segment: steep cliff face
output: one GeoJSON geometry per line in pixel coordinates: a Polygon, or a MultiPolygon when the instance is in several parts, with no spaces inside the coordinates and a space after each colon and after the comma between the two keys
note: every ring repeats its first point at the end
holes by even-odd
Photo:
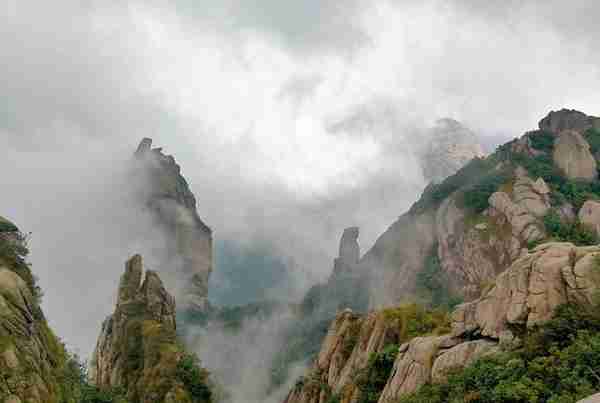
{"type": "Polygon", "coordinates": [[[545,243],[530,252],[526,252],[498,276],[492,287],[480,298],[457,307],[447,323],[441,313],[428,313],[410,305],[370,313],[364,317],[347,310],[339,313],[331,325],[314,365],[307,375],[298,382],[286,399],[285,403],[327,403],[334,397],[345,403],[364,401],[390,403],[426,384],[444,382],[449,372],[468,366],[479,358],[517,347],[521,344],[519,337],[525,332],[550,320],[555,309],[565,303],[578,304],[584,308],[591,305],[594,297],[600,289],[600,246],[578,247],[568,243],[545,243]]]}
{"type": "Polygon", "coordinates": [[[575,111],[563,110],[551,113],[538,124],[542,130],[532,131],[503,146],[487,158],[476,158],[440,183],[428,185],[417,203],[385,232],[359,262],[360,271],[368,273],[371,290],[371,307],[384,306],[415,298],[419,293],[417,281],[420,273],[428,270],[427,259],[430,254],[436,255],[442,272],[446,275],[449,292],[469,300],[478,297],[486,286],[502,271],[519,257],[522,249],[558,235],[547,231],[547,216],[556,213],[563,223],[573,223],[575,229],[581,222],[595,230],[590,204],[576,216],[585,199],[600,198],[600,187],[597,182],[597,164],[593,153],[600,143],[599,119],[575,111]]]}
{"type": "Polygon", "coordinates": [[[144,277],[141,255],[134,255],[127,263],[119,284],[117,304],[114,313],[104,321],[92,361],[91,376],[94,383],[102,390],[120,388],[124,390],[128,400],[133,403],[176,402],[202,403],[211,401],[211,394],[208,384],[207,372],[202,371],[176,340],[175,300],[165,289],[157,273],[147,270],[144,277]]]}
{"type": "Polygon", "coordinates": [[[200,311],[204,311],[208,308],[207,289],[208,280],[212,269],[212,231],[198,216],[195,196],[191,192],[187,183],[181,174],[181,169],[173,157],[163,153],[161,148],[152,148],[152,140],[145,137],[140,144],[135,154],[134,174],[140,184],[140,198],[154,214],[158,222],[165,231],[167,241],[166,250],[167,258],[170,263],[180,266],[179,273],[182,280],[181,284],[185,284],[184,295],[180,300],[180,308],[200,311]]]}
{"type": "Polygon", "coordinates": [[[64,387],[62,376],[67,357],[63,345],[50,329],[39,305],[40,291],[36,285],[30,269],[24,260],[27,253],[25,239],[16,226],[9,221],[0,217],[0,401],[12,403],[46,403],[71,402],[73,398],[64,387]]]}

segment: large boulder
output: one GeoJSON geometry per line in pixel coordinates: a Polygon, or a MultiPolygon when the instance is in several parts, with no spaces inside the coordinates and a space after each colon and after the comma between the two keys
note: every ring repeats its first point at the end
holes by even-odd
{"type": "Polygon", "coordinates": [[[572,179],[595,180],[598,175],[596,161],[591,152],[589,143],[585,140],[581,134],[573,130],[563,130],[557,137],[554,144],[553,158],[554,162],[562,171],[567,178],[572,179]]]}
{"type": "Polygon", "coordinates": [[[579,210],[578,217],[581,223],[594,231],[598,235],[600,235],[600,202],[595,200],[587,200],[579,210]]]}

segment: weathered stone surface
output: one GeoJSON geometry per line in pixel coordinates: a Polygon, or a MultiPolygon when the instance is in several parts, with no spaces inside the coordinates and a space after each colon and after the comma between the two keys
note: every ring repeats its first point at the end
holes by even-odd
{"type": "Polygon", "coordinates": [[[432,382],[441,382],[445,380],[449,371],[467,366],[482,356],[499,352],[498,343],[488,340],[477,340],[473,341],[466,341],[453,347],[439,355],[435,361],[432,370],[432,382]]]}
{"type": "Polygon", "coordinates": [[[581,133],[590,128],[600,128],[600,118],[589,116],[577,110],[562,109],[558,111],[552,111],[538,123],[541,130],[552,132],[557,134],[565,130],[574,130],[581,133]]]}
{"type": "Polygon", "coordinates": [[[163,154],[160,148],[152,148],[152,139],[144,138],[135,153],[134,175],[139,186],[139,196],[143,204],[152,211],[158,223],[164,231],[167,245],[165,245],[167,260],[164,264],[180,266],[178,276],[182,284],[186,284],[180,302],[181,308],[204,312],[208,307],[208,281],[212,268],[212,230],[198,217],[196,200],[181,172],[180,167],[172,156],[163,154]]]}
{"type": "Polygon", "coordinates": [[[135,403],[166,402],[173,401],[174,396],[178,396],[177,401],[185,401],[189,394],[175,376],[176,366],[185,353],[176,343],[175,300],[165,289],[157,273],[148,270],[142,283],[143,265],[141,256],[136,255],[127,261],[124,273],[121,277],[117,303],[114,313],[104,321],[91,364],[90,375],[93,382],[101,389],[122,388],[126,393],[128,400],[135,403]]]}
{"type": "Polygon", "coordinates": [[[509,195],[503,192],[496,192],[489,198],[490,212],[492,216],[499,214],[503,215],[507,220],[511,227],[512,234],[518,239],[524,242],[533,242],[544,238],[545,234],[544,230],[535,216],[523,206],[512,201],[509,195]]]}
{"type": "Polygon", "coordinates": [[[600,235],[600,202],[593,200],[587,200],[580,209],[578,215],[580,222],[596,232],[597,235],[600,235]]]}
{"type": "Polygon", "coordinates": [[[568,301],[576,301],[586,305],[592,303],[594,291],[599,284],[595,269],[600,247],[577,247],[569,243],[547,243],[537,247],[533,252],[524,254],[505,271],[498,276],[494,285],[489,292],[477,300],[460,305],[453,313],[453,332],[455,336],[474,334],[499,339],[502,333],[508,331],[510,324],[524,325],[530,327],[548,320],[557,306],[568,301]]]}
{"type": "Polygon", "coordinates": [[[513,186],[513,199],[515,203],[521,206],[530,213],[536,217],[541,218],[547,213],[550,207],[550,190],[543,179],[539,177],[535,182],[526,175],[518,175],[513,186]]]}
{"type": "Polygon", "coordinates": [[[567,178],[572,179],[577,179],[592,180],[597,178],[598,174],[596,161],[590,151],[590,146],[580,133],[572,130],[563,130],[557,137],[554,144],[553,159],[555,164],[560,168],[567,178]]]}
{"type": "Polygon", "coordinates": [[[359,229],[358,227],[349,227],[344,230],[340,243],[339,258],[343,260],[346,263],[350,264],[354,264],[358,263],[360,256],[360,248],[358,243],[359,229]]]}
{"type": "Polygon", "coordinates": [[[360,269],[370,274],[370,289],[374,291],[370,293],[370,307],[392,306],[401,302],[406,295],[414,295],[415,289],[416,273],[422,270],[425,259],[435,242],[435,217],[433,213],[426,213],[418,215],[408,213],[403,215],[378,238],[374,245],[363,257],[359,263],[360,269]]]}
{"type": "MultiPolygon", "coordinates": [[[[61,364],[66,358],[65,353],[59,341],[50,329],[40,308],[37,292],[30,269],[24,262],[18,262],[8,259],[0,258],[0,401],[18,403],[58,403],[60,397],[60,386],[61,364]]],[[[13,243],[22,242],[15,225],[0,230],[0,247],[8,247],[13,243]]]]}
{"type": "Polygon", "coordinates": [[[428,134],[430,140],[421,158],[424,176],[427,181],[434,182],[440,182],[457,171],[473,158],[484,156],[483,150],[478,139],[476,134],[455,120],[446,118],[438,120],[435,125],[428,134]]]}

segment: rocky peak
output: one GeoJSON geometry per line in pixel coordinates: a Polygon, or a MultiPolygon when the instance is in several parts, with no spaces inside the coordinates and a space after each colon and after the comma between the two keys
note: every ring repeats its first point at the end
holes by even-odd
{"type": "Polygon", "coordinates": [[[552,111],[540,121],[538,125],[540,130],[546,131],[558,134],[564,130],[574,130],[581,133],[591,128],[600,128],[600,118],[586,115],[586,114],[576,110],[572,110],[564,108],[558,111],[552,111]]]}
{"type": "Polygon", "coordinates": [[[177,377],[178,364],[186,354],[181,345],[176,342],[176,326],[175,299],[166,291],[158,274],[153,271],[147,271],[144,280],[140,283],[143,273],[143,263],[141,255],[135,255],[126,262],[125,271],[120,280],[118,299],[114,313],[104,321],[92,360],[90,375],[93,382],[102,390],[110,390],[120,388],[125,391],[128,400],[134,403],[192,401],[190,397],[194,392],[177,377]]]}
{"type": "Polygon", "coordinates": [[[212,268],[212,231],[200,218],[197,211],[197,202],[185,179],[181,174],[181,169],[172,156],[164,154],[161,148],[152,148],[152,139],[144,138],[140,143],[135,154],[135,173],[141,186],[140,197],[142,204],[152,212],[166,236],[167,242],[165,246],[166,264],[170,265],[175,261],[182,263],[179,272],[180,279],[187,285],[181,303],[184,310],[206,311],[208,304],[208,281],[212,268]]]}
{"type": "Polygon", "coordinates": [[[554,144],[553,159],[555,163],[569,179],[577,179],[592,180],[597,178],[598,174],[596,161],[590,150],[590,145],[577,130],[564,129],[557,136],[554,144]]]}
{"type": "Polygon", "coordinates": [[[359,229],[358,227],[349,227],[344,230],[340,241],[339,256],[340,259],[349,264],[357,264],[360,257],[360,248],[358,243],[359,229]]]}
{"type": "Polygon", "coordinates": [[[435,125],[428,133],[429,141],[422,156],[422,160],[423,172],[426,180],[435,182],[439,182],[451,175],[473,158],[484,156],[483,150],[475,133],[454,119],[444,118],[437,121],[435,125]]]}

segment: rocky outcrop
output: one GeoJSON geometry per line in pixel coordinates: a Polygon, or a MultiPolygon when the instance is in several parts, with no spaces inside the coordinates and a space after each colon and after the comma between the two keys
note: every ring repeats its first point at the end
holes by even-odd
{"type": "Polygon", "coordinates": [[[0,401],[15,403],[45,403],[72,402],[73,396],[69,396],[60,381],[64,365],[67,358],[63,345],[50,329],[39,305],[39,293],[29,267],[24,260],[26,251],[23,237],[15,225],[5,219],[0,219],[0,401]]]}
{"type": "Polygon", "coordinates": [[[103,323],[91,364],[90,376],[98,388],[105,390],[121,387],[125,392],[128,400],[134,403],[175,402],[191,402],[192,392],[177,374],[178,365],[187,355],[176,340],[175,300],[165,289],[157,273],[152,271],[147,271],[144,278],[141,255],[135,255],[125,264],[125,271],[120,280],[115,311],[103,323]]]}
{"type": "MultiPolygon", "coordinates": [[[[400,345],[388,380],[379,397],[379,403],[392,403],[401,396],[416,391],[418,387],[427,383],[444,381],[449,371],[466,366],[485,355],[497,353],[503,348],[514,348],[521,342],[513,332],[518,327],[524,331],[550,319],[555,309],[561,304],[568,303],[590,306],[600,286],[600,246],[578,247],[568,243],[547,243],[539,246],[531,252],[525,252],[514,263],[498,276],[491,288],[480,298],[458,306],[452,314],[452,333],[440,336],[428,335],[414,338],[400,345]]],[[[350,374],[359,374],[372,354],[383,351],[388,345],[402,341],[397,325],[381,311],[362,317],[348,310],[339,314],[331,326],[315,365],[303,382],[299,383],[287,398],[286,403],[325,403],[332,394],[337,394],[341,402],[356,402],[361,393],[360,386],[350,374]]]]}
{"type": "Polygon", "coordinates": [[[181,169],[172,156],[163,154],[160,148],[152,148],[152,139],[144,138],[135,153],[135,167],[134,172],[140,185],[140,197],[143,202],[154,214],[158,223],[164,229],[166,241],[166,264],[179,267],[178,276],[185,285],[184,296],[180,298],[180,307],[185,310],[190,309],[204,312],[208,308],[207,289],[208,280],[212,269],[212,231],[198,216],[195,197],[181,174],[181,169]]]}
{"type": "Polygon", "coordinates": [[[369,273],[370,299],[370,307],[393,306],[409,295],[414,295],[416,290],[416,276],[423,268],[425,258],[430,252],[436,241],[435,216],[430,211],[422,214],[404,214],[379,237],[372,248],[363,256],[359,263],[362,271],[369,273]]]}
{"type": "Polygon", "coordinates": [[[600,403],[600,393],[599,393],[579,401],[576,403],[600,403]]]}
{"type": "Polygon", "coordinates": [[[586,307],[591,304],[600,284],[597,271],[600,266],[600,246],[577,247],[570,243],[546,243],[525,254],[516,261],[505,271],[499,275],[490,291],[479,299],[459,306],[453,313],[453,332],[456,336],[475,335],[498,339],[509,337],[511,326],[531,327],[542,323],[551,318],[554,310],[558,305],[569,302],[579,303],[586,307]]]}
{"type": "Polygon", "coordinates": [[[429,141],[421,158],[424,176],[427,181],[440,182],[445,178],[453,174],[473,158],[484,156],[483,150],[475,133],[455,120],[447,118],[437,121],[435,126],[428,132],[429,141]]]}
{"type": "Polygon", "coordinates": [[[592,200],[587,200],[580,209],[578,215],[579,221],[584,225],[593,230],[596,234],[600,236],[600,201],[592,200]]]}
{"type": "Polygon", "coordinates": [[[558,111],[552,111],[537,124],[541,130],[558,134],[564,130],[573,130],[582,133],[591,128],[600,128],[600,118],[587,115],[577,110],[562,109],[558,111]]]}
{"type": "Polygon", "coordinates": [[[558,168],[561,169],[565,176],[570,179],[594,180],[598,176],[596,160],[590,151],[590,146],[579,132],[572,130],[563,130],[556,138],[554,145],[553,159],[558,168]]]}

